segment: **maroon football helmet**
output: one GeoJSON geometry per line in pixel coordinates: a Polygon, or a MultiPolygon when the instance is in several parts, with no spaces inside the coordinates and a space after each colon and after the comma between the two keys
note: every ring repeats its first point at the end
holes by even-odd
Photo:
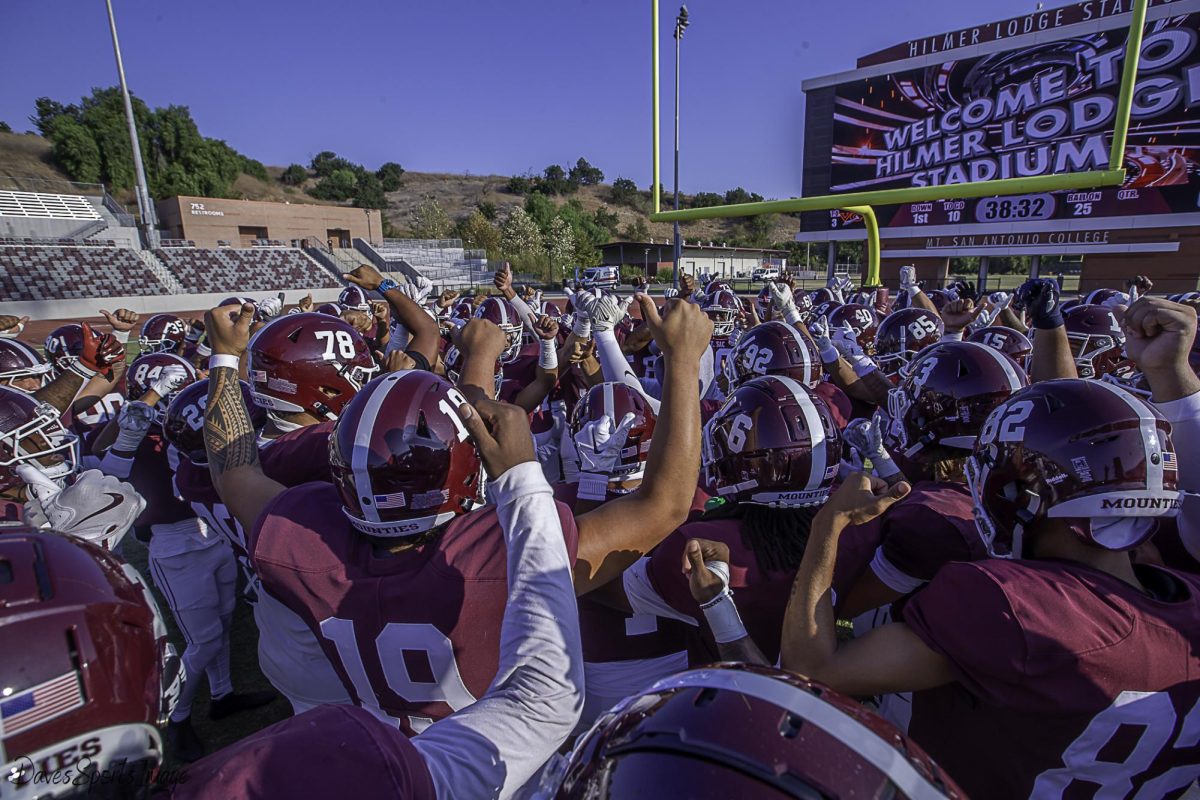
{"type": "Polygon", "coordinates": [[[720,289],[713,293],[706,294],[703,309],[714,323],[713,338],[726,338],[732,335],[735,329],[742,306],[740,299],[729,289],[720,289]]]}
{"type": "MultiPolygon", "coordinates": [[[[131,400],[139,400],[150,390],[151,386],[160,376],[165,367],[176,366],[185,370],[187,377],[180,389],[196,381],[198,374],[191,362],[179,355],[165,352],[158,352],[139,356],[130,366],[126,375],[127,397],[131,400]]],[[[162,398],[154,408],[156,420],[161,424],[165,417],[166,409],[178,390],[162,398]]]]}
{"type": "Polygon", "coordinates": [[[936,309],[940,312],[951,302],[955,299],[949,291],[940,289],[936,289],[927,293],[928,297],[934,305],[936,309]]]}
{"type": "Polygon", "coordinates": [[[369,299],[364,289],[355,285],[351,285],[343,289],[338,298],[338,302],[341,307],[347,309],[353,309],[367,313],[371,313],[369,299]]]}
{"type": "Polygon", "coordinates": [[[1023,369],[1001,352],[981,344],[969,342],[943,342],[926,349],[902,371],[900,384],[889,392],[888,403],[889,423],[885,433],[885,443],[892,453],[919,460],[945,458],[939,449],[972,450],[987,415],[1001,402],[1029,384],[1023,369]]]}
{"type": "MultiPolygon", "coordinates": [[[[444,358],[444,364],[446,375],[452,384],[458,386],[465,359],[462,351],[457,347],[452,345],[446,351],[444,358]]],[[[504,365],[502,359],[498,358],[495,363],[494,377],[495,397],[499,398],[504,379],[503,369],[504,365]]]]}
{"type": "Polygon", "coordinates": [[[315,308],[313,312],[341,318],[341,307],[335,303],[323,303],[315,308]]]}
{"type": "Polygon", "coordinates": [[[812,310],[812,318],[817,319],[824,317],[827,318],[838,308],[843,304],[833,300],[819,302],[815,301],[812,310]]]}
{"type": "Polygon", "coordinates": [[[7,386],[23,391],[32,393],[48,383],[53,367],[27,344],[17,339],[0,339],[0,386],[7,386]]]}
{"type": "Polygon", "coordinates": [[[75,472],[77,467],[76,436],[63,426],[58,410],[49,404],[35,399],[31,395],[10,387],[0,386],[0,491],[25,484],[14,468],[21,463],[29,463],[40,467],[50,478],[60,481],[75,472]]]}
{"type": "MultiPolygon", "coordinates": [[[[773,314],[773,304],[771,292],[769,284],[763,287],[758,293],[754,301],[755,310],[760,321],[762,322],[771,321],[773,314]]],[[[806,298],[807,295],[800,295],[806,298]]],[[[809,303],[811,307],[811,299],[809,303]]]]}
{"type": "Polygon", "coordinates": [[[829,328],[831,333],[844,328],[848,325],[854,333],[859,345],[865,353],[873,354],[875,335],[878,328],[878,315],[871,306],[859,304],[845,304],[834,309],[828,316],[829,328]]]}
{"type": "MultiPolygon", "coordinates": [[[[3,758],[9,765],[1,779],[7,797],[57,797],[83,786],[74,796],[89,796],[87,776],[109,778],[93,786],[111,788],[128,779],[130,786],[149,786],[164,751],[157,727],[165,724],[182,688],[182,669],[152,595],[134,569],[102,549],[67,535],[29,531],[0,535],[0,561],[9,580],[0,581],[0,658],[3,664],[3,758]],[[74,770],[83,770],[82,779],[55,786],[46,781],[46,775],[78,777],[74,770]]],[[[119,796],[103,790],[104,797],[119,796]]]]}
{"type": "Polygon", "coordinates": [[[1062,300],[1059,310],[1065,314],[1066,312],[1083,304],[1083,300],[1077,296],[1070,299],[1062,300]]]}
{"type": "Polygon", "coordinates": [[[1027,336],[1014,329],[998,325],[994,325],[979,329],[971,334],[967,341],[980,343],[994,348],[1006,354],[1020,365],[1025,366],[1032,354],[1032,343],[1027,336]]]}
{"type": "Polygon", "coordinates": [[[775,507],[791,508],[821,504],[826,500],[838,467],[841,451],[841,437],[825,401],[802,384],[789,377],[777,375],[756,378],[738,387],[705,426],[702,439],[703,467],[710,493],[730,501],[775,507]]]}
{"type": "Polygon", "coordinates": [[[330,438],[330,460],[334,483],[341,496],[347,517],[356,529],[371,536],[402,537],[428,531],[472,510],[480,494],[481,460],[456,410],[467,402],[448,381],[430,372],[413,370],[386,374],[368,383],[345,408],[330,438]]]}
{"type": "Polygon", "coordinates": [[[591,386],[574,408],[570,424],[571,437],[576,437],[587,423],[600,421],[604,416],[609,416],[615,429],[629,412],[634,414],[634,423],[629,432],[616,469],[610,477],[610,484],[617,488],[624,486],[627,481],[640,480],[644,475],[644,469],[657,419],[657,415],[640,392],[625,383],[607,382],[591,386]]]}
{"type": "Polygon", "coordinates": [[[835,302],[840,305],[842,301],[838,301],[833,291],[828,288],[822,288],[810,293],[811,302],[816,306],[827,303],[831,303],[835,302]]]}
{"type": "Polygon", "coordinates": [[[944,333],[944,323],[938,315],[923,308],[910,307],[893,312],[883,319],[875,333],[874,348],[875,360],[881,370],[888,376],[895,376],[924,349],[938,342],[944,333]]]}
{"type": "MultiPolygon", "coordinates": [[[[204,415],[209,387],[208,379],[204,378],[189,384],[175,394],[168,407],[163,425],[164,438],[183,456],[195,464],[207,464],[207,456],[203,435],[204,415]]],[[[244,401],[255,430],[260,431],[267,422],[267,412],[255,403],[250,385],[244,381],[239,381],[244,401]]]]}
{"type": "Polygon", "coordinates": [[[283,315],[258,330],[251,339],[249,349],[249,374],[256,402],[274,413],[307,413],[321,420],[336,419],[346,404],[378,370],[366,341],[353,327],[341,319],[317,313],[283,315]]]}
{"type": "Polygon", "coordinates": [[[454,305],[450,315],[452,318],[460,320],[464,322],[470,319],[474,313],[474,307],[469,300],[461,300],[454,305]]]}
{"type": "Polygon", "coordinates": [[[474,311],[473,316],[496,324],[506,335],[508,345],[502,355],[502,361],[507,364],[517,357],[521,348],[523,325],[515,310],[507,299],[500,297],[486,297],[474,311]]]}
{"type": "Polygon", "coordinates": [[[76,323],[69,323],[54,329],[47,337],[44,344],[44,351],[55,372],[59,373],[68,368],[82,353],[84,345],[83,330],[81,325],[76,323]]]}
{"type": "Polygon", "coordinates": [[[1081,304],[1066,311],[1063,316],[1068,338],[1080,378],[1099,378],[1111,374],[1118,378],[1127,378],[1132,371],[1123,354],[1125,339],[1124,334],[1112,311],[1105,306],[1081,304]]]}
{"type": "Polygon", "coordinates": [[[1129,295],[1114,289],[1103,288],[1094,290],[1087,295],[1083,302],[1084,304],[1097,305],[1103,305],[1107,302],[1114,301],[1118,301],[1124,305],[1128,304],[1129,295]]]}
{"type": "Polygon", "coordinates": [[[729,663],[693,670],[668,677],[623,701],[600,717],[590,731],[579,739],[562,770],[555,797],[559,800],[626,799],[648,797],[775,798],[963,798],[963,793],[927,755],[893,725],[855,701],[797,675],[772,668],[729,663]]]}
{"type": "Polygon", "coordinates": [[[1170,424],[1149,404],[1121,388],[1103,381],[1058,380],[1039,382],[1001,403],[986,420],[966,470],[975,506],[975,521],[991,556],[1022,558],[1025,534],[1042,518],[1072,519],[1071,529],[1085,540],[1108,549],[1123,550],[1135,547],[1151,535],[1154,526],[1150,522],[1117,524],[1126,519],[1176,516],[1183,500],[1177,484],[1178,461],[1171,442],[1170,424]]]}
{"type": "Polygon", "coordinates": [[[815,388],[822,379],[822,363],[816,345],[807,337],[788,324],[772,320],[756,326],[745,333],[738,342],[728,362],[732,373],[732,383],[735,388],[754,378],[766,375],[784,375],[810,388],[815,388]]]}
{"type": "Polygon", "coordinates": [[[721,291],[727,291],[732,292],[732,288],[723,279],[712,279],[703,288],[703,293],[710,297],[721,291]]]}
{"type": "Polygon", "coordinates": [[[148,319],[143,326],[139,338],[140,355],[163,352],[174,353],[180,352],[188,332],[188,326],[180,317],[170,314],[155,314],[148,319]]]}

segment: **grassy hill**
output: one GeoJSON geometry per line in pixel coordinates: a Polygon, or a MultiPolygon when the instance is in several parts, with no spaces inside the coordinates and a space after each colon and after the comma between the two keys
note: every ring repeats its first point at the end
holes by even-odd
{"type": "MultiPolygon", "coordinates": [[[[413,213],[418,206],[431,198],[436,200],[452,221],[468,215],[480,203],[492,203],[502,219],[511,208],[524,204],[525,197],[504,191],[509,176],[462,174],[405,172],[399,190],[386,194],[390,206],[383,213],[397,230],[404,232],[410,227],[413,213]]],[[[25,190],[37,190],[36,179],[55,182],[68,181],[67,175],[52,161],[49,142],[37,135],[0,133],[0,185],[11,187],[15,178],[25,190]]],[[[650,238],[661,241],[672,237],[672,225],[649,222],[641,211],[612,202],[610,185],[581,186],[575,194],[550,198],[559,205],[576,198],[588,213],[604,205],[619,217],[619,230],[624,231],[641,218],[650,238]]],[[[335,205],[315,198],[303,190],[314,185],[315,179],[300,187],[286,186],[279,179],[284,167],[268,167],[269,182],[243,173],[233,184],[233,196],[240,199],[335,205]]],[[[736,222],[728,220],[707,220],[684,224],[681,229],[685,239],[720,243],[736,237],[736,222]]],[[[769,239],[776,242],[791,239],[799,226],[795,218],[777,217],[773,222],[769,239]]],[[[117,192],[117,199],[130,205],[134,203],[133,191],[117,192]]]]}

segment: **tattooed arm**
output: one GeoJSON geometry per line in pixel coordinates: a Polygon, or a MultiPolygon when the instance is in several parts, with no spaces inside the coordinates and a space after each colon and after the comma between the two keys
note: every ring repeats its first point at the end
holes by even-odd
{"type": "Polygon", "coordinates": [[[239,385],[239,369],[233,364],[245,354],[254,313],[252,305],[246,304],[236,319],[231,318],[227,307],[207,313],[206,328],[214,354],[209,379],[209,391],[204,421],[204,439],[213,483],[224,504],[247,532],[251,531],[263,510],[285,487],[265,475],[261,469],[256,434],[239,385]]]}

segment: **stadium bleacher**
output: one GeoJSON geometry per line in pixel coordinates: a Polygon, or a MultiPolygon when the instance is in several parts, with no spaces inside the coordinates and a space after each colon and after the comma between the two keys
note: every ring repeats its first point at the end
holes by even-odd
{"type": "Polygon", "coordinates": [[[258,247],[251,249],[171,247],[154,250],[154,254],[189,292],[201,293],[273,291],[282,286],[318,289],[325,288],[338,288],[342,285],[331,272],[321,267],[297,249],[287,248],[258,247]]]}
{"type": "Polygon", "coordinates": [[[42,219],[75,220],[101,220],[101,215],[87,197],[79,195],[68,195],[2,190],[0,194],[0,215],[6,216],[42,219]]]}
{"type": "Polygon", "coordinates": [[[86,246],[0,245],[0,293],[7,301],[33,301],[90,298],[112,296],[147,296],[169,294],[168,289],[157,279],[135,251],[120,247],[86,246]]]}

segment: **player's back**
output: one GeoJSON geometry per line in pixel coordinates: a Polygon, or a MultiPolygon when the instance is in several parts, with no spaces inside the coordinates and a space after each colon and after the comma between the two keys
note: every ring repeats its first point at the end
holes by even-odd
{"type": "MultiPolygon", "coordinates": [[[[264,586],[310,625],[346,687],[362,706],[383,718],[397,719],[405,731],[415,732],[480,698],[495,676],[499,659],[500,628],[508,592],[505,545],[502,530],[493,505],[456,518],[429,542],[393,553],[382,548],[381,541],[355,532],[344,515],[337,491],[331,484],[312,483],[284,491],[263,513],[249,543],[252,561],[264,586]]],[[[570,510],[558,505],[570,557],[574,560],[577,534],[570,510]]]]}
{"type": "Polygon", "coordinates": [[[1200,776],[1200,581],[1193,576],[1149,566],[1137,567],[1137,575],[1149,593],[1112,575],[1075,562],[990,560],[948,565],[901,609],[902,620],[954,666],[957,683],[915,694],[911,734],[974,797],[1061,797],[1079,789],[1115,797],[1171,797],[1200,776]]]}

